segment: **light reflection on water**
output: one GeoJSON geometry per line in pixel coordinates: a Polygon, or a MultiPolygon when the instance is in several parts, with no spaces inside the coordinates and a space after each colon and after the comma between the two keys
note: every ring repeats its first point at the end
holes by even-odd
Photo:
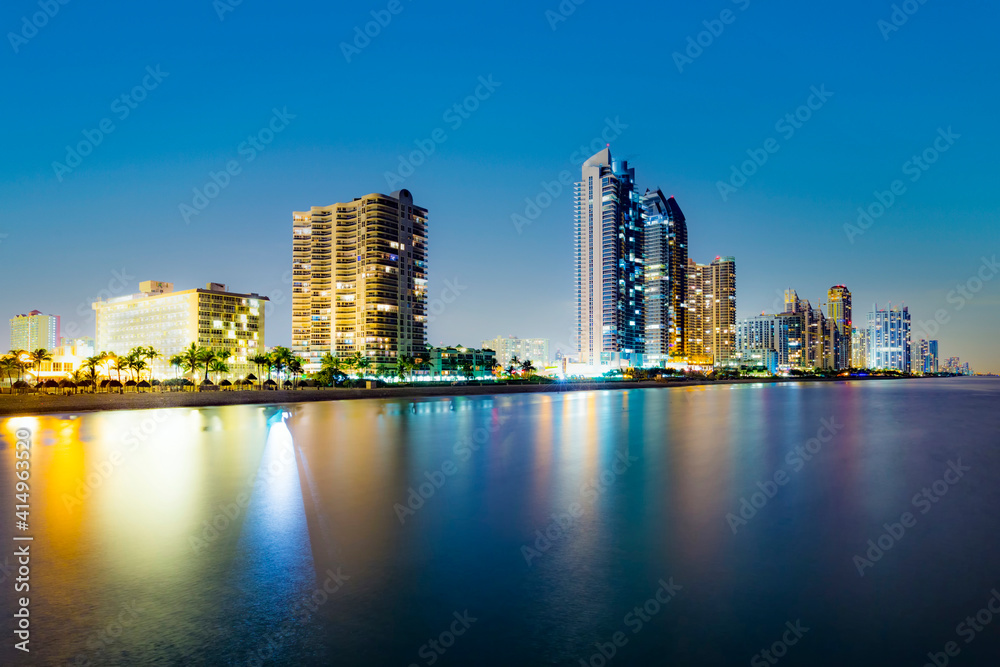
{"type": "MultiPolygon", "coordinates": [[[[427,664],[419,648],[466,608],[480,620],[440,659],[440,664],[578,664],[623,626],[624,614],[651,596],[659,579],[672,577],[685,588],[674,602],[621,650],[620,663],[729,664],[745,661],[776,639],[784,622],[801,617],[814,629],[789,658],[789,664],[835,665],[912,663],[952,638],[954,625],[978,607],[1000,580],[995,518],[998,507],[998,383],[987,379],[729,386],[405,400],[398,399],[26,417],[0,421],[0,476],[13,481],[13,431],[25,427],[33,432],[31,499],[33,652],[25,664],[259,664],[427,664]],[[912,504],[910,499],[958,457],[974,469],[864,579],[850,559],[912,504]],[[790,481],[734,535],[726,518],[781,469],[790,481]],[[835,437],[796,472],[786,458],[832,417],[844,424],[835,437]],[[328,594],[322,588],[334,571],[344,574],[342,587],[328,594]]],[[[9,542],[14,520],[8,511],[0,519],[0,537],[9,542]]],[[[997,642],[984,637],[965,655],[996,650],[997,642]]],[[[4,616],[14,609],[5,591],[4,616]]]]}

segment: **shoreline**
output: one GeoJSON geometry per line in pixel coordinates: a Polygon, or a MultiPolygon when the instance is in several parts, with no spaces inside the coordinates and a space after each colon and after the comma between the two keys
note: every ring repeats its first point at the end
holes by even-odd
{"type": "Polygon", "coordinates": [[[738,384],[765,384],[899,380],[923,378],[871,377],[837,378],[744,378],[721,380],[570,382],[546,384],[505,384],[387,387],[372,389],[353,388],[343,389],[249,390],[199,392],[111,393],[59,395],[55,394],[0,395],[0,418],[21,417],[49,414],[70,414],[125,410],[138,410],[188,407],[195,408],[235,405],[266,405],[326,401],[394,398],[407,399],[549,392],[554,393],[603,390],[619,390],[738,384]]]}

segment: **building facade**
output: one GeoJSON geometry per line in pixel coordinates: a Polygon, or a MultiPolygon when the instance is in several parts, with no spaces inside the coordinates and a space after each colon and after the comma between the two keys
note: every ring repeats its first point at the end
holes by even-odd
{"type": "Polygon", "coordinates": [[[698,264],[689,258],[687,276],[688,296],[685,315],[685,325],[687,340],[684,346],[686,355],[691,358],[708,357],[712,359],[715,366],[735,365],[739,360],[736,344],[736,276],[735,257],[718,257],[708,265],[698,264]]]}
{"type": "Polygon", "coordinates": [[[492,377],[498,359],[494,351],[489,349],[472,349],[461,347],[449,347],[445,348],[433,347],[428,350],[428,362],[432,379],[469,379],[469,372],[473,378],[492,377]]]}
{"type": "Polygon", "coordinates": [[[229,292],[223,284],[209,283],[205,289],[193,289],[174,292],[172,283],[145,281],[140,283],[140,293],[92,303],[96,313],[96,349],[100,352],[112,352],[122,356],[137,346],[152,347],[162,355],[152,362],[153,376],[159,378],[173,376],[168,359],[193,344],[218,352],[226,357],[232,376],[241,378],[255,369],[249,358],[265,351],[264,333],[266,297],[253,293],[248,294],[229,292]]]}
{"type": "Polygon", "coordinates": [[[61,333],[60,322],[61,318],[57,315],[46,315],[37,310],[33,310],[29,313],[17,315],[10,320],[10,332],[11,350],[25,350],[30,352],[40,349],[52,351],[59,346],[61,333]]]}
{"type": "Polygon", "coordinates": [[[889,308],[880,310],[876,304],[868,316],[869,341],[868,358],[868,367],[875,369],[894,370],[909,372],[911,368],[911,324],[908,308],[904,307],[889,308]]]}
{"type": "Polygon", "coordinates": [[[515,356],[521,361],[531,360],[537,368],[543,368],[549,364],[549,339],[541,338],[529,338],[525,339],[514,337],[499,337],[481,342],[482,348],[494,351],[496,358],[502,365],[506,365],[515,356]]]}
{"type": "Polygon", "coordinates": [[[581,180],[575,187],[575,279],[577,303],[577,333],[579,362],[586,366],[641,366],[645,332],[643,293],[644,283],[642,252],[644,231],[640,198],[635,187],[635,171],[624,161],[612,161],[610,149],[605,149],[585,161],[582,167],[581,180]]]}
{"type": "Polygon", "coordinates": [[[293,213],[293,295],[292,350],[303,359],[306,372],[319,370],[321,357],[328,353],[344,358],[359,354],[368,357],[373,368],[395,369],[399,355],[417,356],[425,352],[427,336],[428,211],[414,204],[412,195],[407,189],[388,194],[371,194],[343,203],[293,213]]]}
{"type": "Polygon", "coordinates": [[[837,329],[837,338],[835,352],[835,369],[846,369],[851,367],[853,358],[852,349],[852,333],[853,329],[852,312],[852,299],[851,292],[843,285],[837,285],[830,288],[828,292],[827,311],[827,317],[837,329]]]}
{"type": "Polygon", "coordinates": [[[642,200],[644,231],[643,249],[645,330],[645,366],[656,366],[685,357],[685,336],[688,265],[688,245],[686,219],[674,197],[666,198],[659,189],[654,192],[647,190],[642,200]]]}

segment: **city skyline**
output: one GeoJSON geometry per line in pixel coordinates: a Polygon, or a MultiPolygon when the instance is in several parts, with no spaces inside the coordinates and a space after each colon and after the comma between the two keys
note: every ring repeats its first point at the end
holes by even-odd
{"type": "MultiPolygon", "coordinates": [[[[849,284],[856,304],[906,303],[916,330],[942,312],[947,321],[925,334],[983,371],[1000,371],[1000,356],[990,337],[1000,324],[994,256],[998,204],[989,176],[998,135],[987,113],[997,93],[955,80],[953,62],[963,62],[963,77],[988,77],[993,63],[981,56],[994,6],[976,23],[929,4],[896,32],[877,28],[891,9],[854,2],[851,8],[808,7],[794,21],[774,6],[733,4],[736,20],[696,57],[675,58],[718,14],[702,7],[646,7],[651,20],[669,20],[664,50],[636,40],[630,58],[652,70],[657,82],[638,97],[615,93],[597,101],[584,83],[611,68],[601,62],[585,74],[568,67],[586,56],[582,37],[602,28],[617,34],[626,24],[585,5],[553,25],[539,8],[525,13],[481,6],[442,22],[440,16],[408,3],[379,37],[348,59],[338,46],[370,18],[365,7],[342,14],[310,5],[319,25],[329,12],[336,37],[326,47],[303,38],[319,28],[242,3],[221,20],[209,6],[164,17],[148,7],[78,13],[70,5],[26,43],[7,51],[6,83],[27,93],[8,114],[24,130],[6,139],[9,161],[0,189],[8,206],[0,217],[0,260],[19,276],[35,268],[37,202],[44,201],[56,243],[44,252],[44,269],[0,298],[6,317],[34,310],[58,314],[83,335],[94,335],[89,305],[103,291],[114,297],[138,291],[138,281],[164,275],[188,289],[219,278],[238,289],[273,296],[267,339],[291,346],[288,213],[308,204],[406,188],[432,213],[436,232],[428,299],[439,297],[448,282],[462,286],[461,295],[429,326],[428,343],[471,344],[502,331],[551,339],[553,350],[570,348],[573,324],[571,239],[572,187],[582,161],[605,145],[643,170],[641,180],[679,198],[691,230],[691,257],[735,256],[741,264],[737,321],[768,311],[789,284],[817,301],[833,284],[849,284]],[[367,110],[328,104],[328,91],[304,98],[299,91],[325,83],[354,86],[397,62],[408,62],[426,103],[403,114],[391,103],[376,101],[367,110]],[[434,75],[439,49],[413,54],[399,39],[408,30],[433,39],[485,21],[498,32],[473,41],[447,81],[434,75]],[[530,60],[552,65],[541,69],[496,59],[509,48],[500,35],[507,28],[523,31],[530,60]],[[759,48],[760,36],[780,33],[796,62],[759,48]],[[227,55],[251,37],[276,48],[239,60],[227,55]],[[83,54],[54,73],[50,67],[57,42],[83,54]],[[910,83],[917,74],[940,94],[918,103],[910,83]],[[468,248],[470,230],[489,241],[490,263],[468,248]],[[83,47],[114,36],[130,57],[83,47]],[[66,155],[89,135],[96,143],[76,167],[66,155]],[[245,85],[252,75],[283,81],[265,93],[245,85]],[[924,45],[939,39],[954,59],[940,61],[924,45]],[[118,22],[162,28],[121,33],[118,22]],[[184,112],[195,104],[215,110],[194,119],[184,112]],[[978,291],[957,288],[989,274],[978,291]],[[190,36],[183,48],[166,34],[190,36]],[[297,51],[279,49],[294,34],[297,51]],[[114,131],[98,131],[106,117],[114,131]],[[843,57],[845,35],[853,49],[843,57]]],[[[1,18],[14,31],[27,9],[13,6],[1,18]]]]}

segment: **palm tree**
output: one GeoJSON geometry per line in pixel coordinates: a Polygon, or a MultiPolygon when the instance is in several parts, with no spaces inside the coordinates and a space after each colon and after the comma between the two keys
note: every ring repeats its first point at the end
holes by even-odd
{"type": "Polygon", "coordinates": [[[152,369],[153,363],[157,358],[161,358],[163,355],[151,346],[136,348],[138,349],[140,357],[146,361],[149,369],[149,380],[152,384],[153,376],[153,371],[152,369]]]}
{"type": "Polygon", "coordinates": [[[473,364],[469,363],[465,363],[462,367],[463,374],[464,374],[467,380],[471,380],[475,379],[475,370],[473,364]]]}
{"type": "Polygon", "coordinates": [[[91,382],[96,393],[100,375],[100,367],[104,362],[102,355],[95,355],[85,359],[82,364],[82,368],[86,369],[83,374],[86,381],[91,382]]]}
{"type": "Polygon", "coordinates": [[[531,360],[527,360],[521,363],[521,370],[523,374],[530,377],[533,372],[537,370],[532,363],[531,360]]]}
{"type": "Polygon", "coordinates": [[[291,360],[288,363],[288,371],[293,377],[293,389],[296,388],[300,377],[303,371],[303,366],[302,361],[298,356],[293,356],[291,360]]]}
{"type": "Polygon", "coordinates": [[[32,364],[36,369],[36,386],[40,381],[41,367],[42,363],[52,361],[53,355],[47,350],[43,348],[39,348],[29,354],[32,364]]]}
{"type": "Polygon", "coordinates": [[[228,374],[230,370],[229,367],[221,357],[214,357],[209,363],[206,372],[210,371],[218,374],[217,381],[221,381],[222,377],[222,374],[228,374]]]}
{"type": "Polygon", "coordinates": [[[350,361],[353,368],[357,369],[359,378],[363,376],[365,371],[370,367],[370,360],[367,356],[363,355],[359,352],[356,352],[350,361]]]}
{"type": "Polygon", "coordinates": [[[514,372],[520,369],[522,363],[515,354],[509,361],[507,369],[507,374],[513,376],[514,372]]]}
{"type": "Polygon", "coordinates": [[[408,376],[415,366],[415,362],[412,356],[406,355],[400,355],[397,360],[397,373],[401,381],[405,381],[408,376]]]}
{"type": "Polygon", "coordinates": [[[202,347],[197,350],[197,360],[200,365],[204,366],[205,370],[204,381],[208,381],[209,366],[210,367],[214,361],[224,361],[224,355],[209,348],[202,347]]]}
{"type": "Polygon", "coordinates": [[[172,367],[175,367],[175,376],[179,373],[177,373],[185,363],[184,359],[182,355],[178,354],[170,357],[169,362],[172,367]]]}
{"type": "Polygon", "coordinates": [[[22,349],[11,349],[7,354],[12,357],[17,364],[15,369],[18,374],[18,381],[22,380],[24,371],[26,369],[25,364],[25,360],[29,354],[28,352],[22,349]]]}
{"type": "Polygon", "coordinates": [[[141,378],[141,372],[147,369],[148,365],[142,358],[130,356],[128,360],[128,368],[130,372],[135,371],[135,380],[138,384],[141,378]]]}
{"type": "MultiPolygon", "coordinates": [[[[0,357],[0,373],[3,373],[3,376],[9,380],[11,380],[14,374],[20,371],[20,361],[14,356],[9,354],[0,357]]],[[[13,382],[11,381],[11,393],[13,393],[13,382]]]]}
{"type": "Polygon", "coordinates": [[[293,356],[291,350],[285,347],[274,347],[270,355],[270,360],[277,374],[279,383],[280,383],[282,370],[288,366],[293,356]]]}
{"type": "Polygon", "coordinates": [[[186,348],[179,356],[182,365],[186,372],[190,372],[195,376],[201,365],[201,349],[192,341],[190,347],[186,348]]]}
{"type": "Polygon", "coordinates": [[[257,368],[258,381],[262,387],[263,377],[262,368],[266,365],[270,366],[270,357],[262,352],[253,356],[249,359],[257,368]]]}

